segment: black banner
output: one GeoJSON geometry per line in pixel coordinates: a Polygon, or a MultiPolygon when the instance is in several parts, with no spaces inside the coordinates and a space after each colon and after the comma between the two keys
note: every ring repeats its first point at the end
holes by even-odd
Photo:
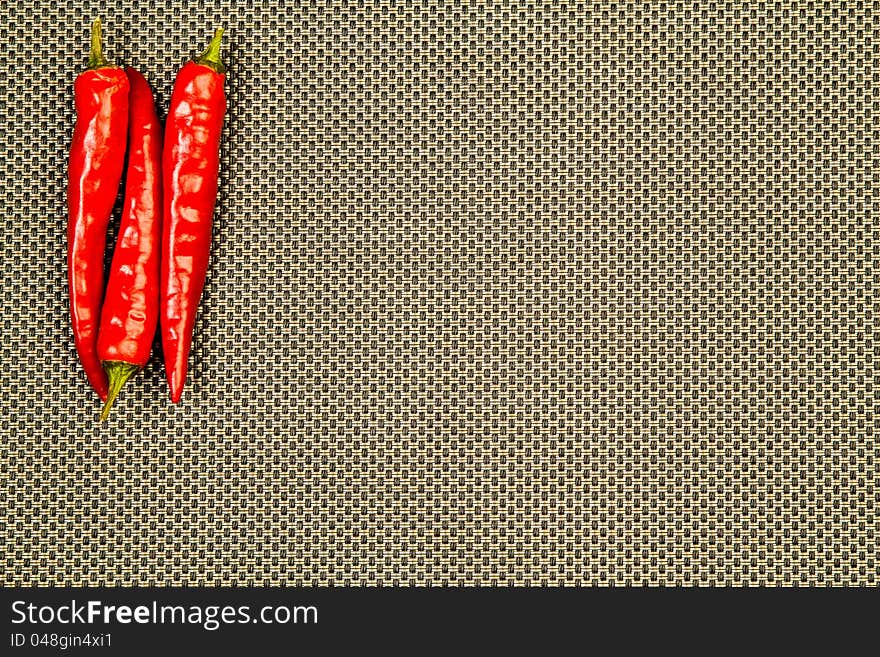
{"type": "Polygon", "coordinates": [[[789,646],[839,622],[847,627],[838,644],[860,628],[873,627],[877,598],[876,590],[696,589],[410,588],[1,588],[3,634],[0,654],[187,654],[243,654],[256,650],[258,654],[333,654],[354,650],[413,652],[442,650],[465,654],[489,650],[540,651],[613,645],[619,653],[646,646],[676,650],[699,646],[706,637],[732,646],[759,633],[778,637],[789,646]]]}

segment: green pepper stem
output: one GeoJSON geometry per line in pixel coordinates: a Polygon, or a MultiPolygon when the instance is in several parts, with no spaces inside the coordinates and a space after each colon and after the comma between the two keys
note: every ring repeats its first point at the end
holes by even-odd
{"type": "Polygon", "coordinates": [[[207,66],[213,69],[219,73],[226,73],[226,68],[220,58],[221,42],[224,30],[221,28],[216,29],[213,37],[207,49],[198,57],[194,61],[199,64],[207,66]]]}
{"type": "Polygon", "coordinates": [[[102,28],[100,19],[98,18],[93,21],[91,28],[91,35],[90,54],[88,62],[88,69],[90,70],[110,66],[103,53],[102,42],[102,28]]]}
{"type": "Polygon", "coordinates": [[[103,365],[109,380],[109,387],[107,400],[103,408],[100,419],[102,423],[108,419],[113,403],[124,385],[130,378],[141,369],[138,365],[120,361],[105,361],[103,365]]]}

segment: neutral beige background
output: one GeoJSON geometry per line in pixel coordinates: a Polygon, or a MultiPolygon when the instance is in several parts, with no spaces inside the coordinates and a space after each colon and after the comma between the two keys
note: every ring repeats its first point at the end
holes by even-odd
{"type": "Polygon", "coordinates": [[[878,127],[878,3],[755,3],[747,10],[730,3],[553,3],[413,2],[81,3],[4,3],[0,87],[3,252],[0,530],[4,584],[877,584],[877,444],[878,127]],[[196,337],[190,383],[179,408],[169,405],[159,358],[127,389],[107,426],[76,362],[67,318],[65,266],[65,161],[73,120],[71,83],[85,62],[88,22],[98,14],[106,21],[107,53],[146,72],[165,112],[175,69],[206,43],[214,26],[228,28],[229,106],[212,264],[196,337]]]}

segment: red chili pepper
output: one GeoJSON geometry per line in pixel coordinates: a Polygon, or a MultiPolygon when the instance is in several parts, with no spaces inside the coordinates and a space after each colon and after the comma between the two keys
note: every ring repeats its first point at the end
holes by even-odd
{"type": "Polygon", "coordinates": [[[161,182],[162,129],[148,82],[139,72],[132,68],[126,68],[125,72],[130,82],[129,123],[129,149],[123,213],[113,257],[102,311],[98,342],[98,355],[109,378],[109,394],[101,416],[102,421],[107,419],[114,400],[126,382],[148,363],[159,314],[159,250],[162,223],[161,182]]]}
{"type": "Polygon", "coordinates": [[[129,82],[122,68],[109,64],[102,53],[100,20],[95,20],[92,26],[90,55],[88,69],[77,77],[75,84],[75,104],[77,117],[70,151],[68,193],[68,276],[71,316],[75,345],[89,381],[102,399],[107,399],[108,381],[97,354],[97,340],[103,288],[103,262],[107,228],[117,194],[124,164],[129,100],[129,82]]]}
{"type": "Polygon", "coordinates": [[[211,239],[211,224],[217,194],[219,161],[219,147],[226,106],[224,86],[226,69],[220,59],[222,30],[218,29],[206,51],[199,57],[183,66],[176,79],[171,98],[167,121],[163,157],[164,195],[164,220],[161,271],[160,312],[162,340],[166,371],[172,402],[179,402],[184,386],[195,318],[207,271],[211,239]]]}

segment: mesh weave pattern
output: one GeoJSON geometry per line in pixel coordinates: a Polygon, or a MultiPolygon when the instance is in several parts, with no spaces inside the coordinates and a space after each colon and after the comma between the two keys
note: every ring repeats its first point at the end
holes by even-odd
{"type": "Polygon", "coordinates": [[[3,233],[0,533],[4,584],[878,584],[877,368],[878,202],[878,3],[760,3],[760,9],[737,9],[738,3],[555,3],[271,1],[106,3],[59,1],[3,4],[0,61],[3,233]],[[85,63],[88,23],[103,16],[107,54],[146,73],[165,112],[175,71],[223,24],[230,93],[213,255],[183,403],[171,406],[158,356],[124,392],[109,425],[97,424],[99,406],[76,361],[67,315],[65,266],[66,158],[73,123],[72,82],[85,63]]]}

